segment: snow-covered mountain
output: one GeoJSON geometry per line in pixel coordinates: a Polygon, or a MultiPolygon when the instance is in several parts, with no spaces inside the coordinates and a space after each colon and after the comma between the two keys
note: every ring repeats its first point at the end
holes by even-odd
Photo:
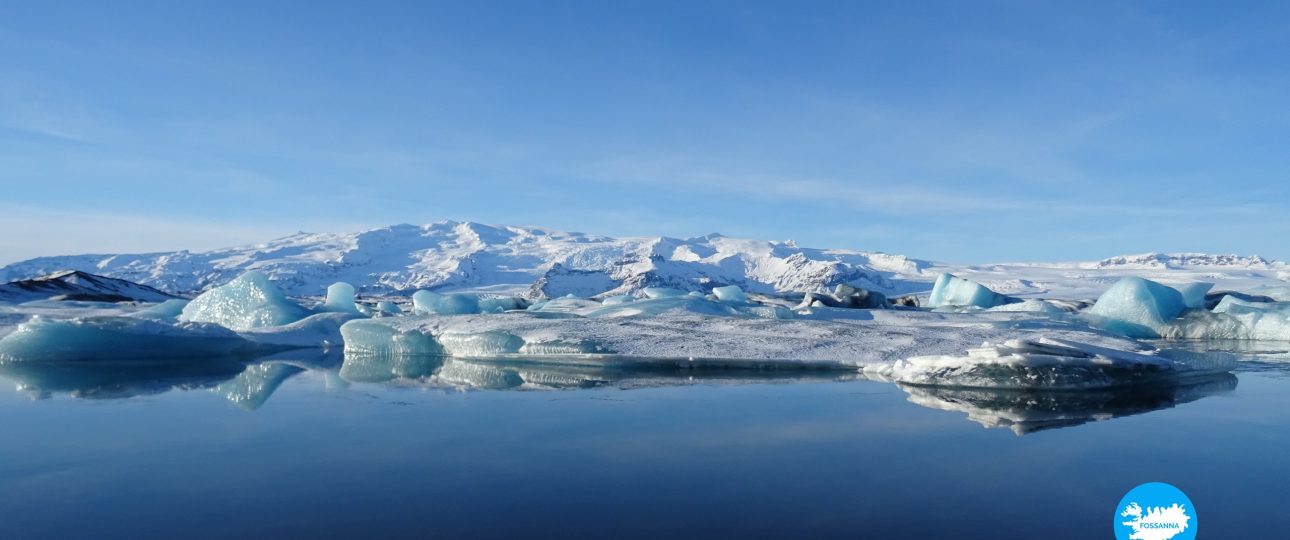
{"type": "Polygon", "coordinates": [[[0,268],[0,281],[25,279],[63,270],[79,270],[145,284],[172,293],[189,294],[226,282],[250,268],[263,271],[290,295],[319,296],[334,281],[349,281],[366,294],[391,294],[419,289],[521,292],[533,296],[591,296],[627,293],[652,285],[701,290],[732,283],[752,292],[823,291],[844,283],[893,294],[926,291],[938,273],[948,271],[963,274],[1008,294],[1052,294],[1063,290],[1092,296],[1120,275],[1134,274],[1168,280],[1205,279],[1263,283],[1290,279],[1286,263],[1251,257],[1184,254],[1117,257],[1096,262],[1016,264],[970,266],[952,265],[875,252],[798,247],[795,243],[731,238],[716,234],[685,239],[662,237],[615,238],[531,227],[492,226],[469,222],[444,221],[422,226],[398,225],[349,234],[300,233],[261,244],[203,252],[77,255],[35,258],[0,268]]]}
{"type": "Polygon", "coordinates": [[[53,299],[114,302],[125,301],[160,302],[176,297],[151,287],[124,280],[89,274],[81,271],[66,270],[30,279],[19,280],[0,285],[0,301],[13,302],[53,299]]]}

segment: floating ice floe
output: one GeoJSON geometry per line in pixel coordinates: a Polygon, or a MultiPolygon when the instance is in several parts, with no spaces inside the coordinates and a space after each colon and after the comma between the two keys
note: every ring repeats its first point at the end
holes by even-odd
{"type": "Polygon", "coordinates": [[[938,277],[928,300],[928,307],[934,308],[943,307],[970,307],[989,308],[1017,302],[1017,299],[999,294],[976,282],[954,276],[948,273],[943,273],[938,277]]]}
{"type": "Polygon", "coordinates": [[[309,311],[291,301],[259,271],[248,271],[226,284],[206,291],[187,304],[179,317],[180,321],[214,323],[235,330],[246,330],[254,328],[285,325],[299,320],[309,315],[309,311]]]}
{"type": "Polygon", "coordinates": [[[460,315],[481,313],[481,301],[476,295],[454,293],[442,294],[421,290],[413,294],[414,312],[420,314],[460,315]]]}
{"type": "Polygon", "coordinates": [[[52,362],[77,361],[150,361],[210,357],[226,355],[249,345],[248,341],[232,331],[219,325],[199,323],[182,323],[174,324],[147,318],[116,316],[104,316],[54,320],[37,317],[21,324],[11,333],[0,340],[0,357],[6,361],[29,361],[52,362]]]}
{"type": "Polygon", "coordinates": [[[913,357],[891,363],[866,366],[865,373],[896,382],[916,385],[1016,389],[1076,390],[1174,382],[1187,377],[1225,373],[1235,368],[1235,360],[1229,356],[1194,357],[1184,360],[1045,337],[1024,339],[1011,339],[999,344],[984,343],[981,347],[968,350],[965,356],[938,355],[913,357]]]}

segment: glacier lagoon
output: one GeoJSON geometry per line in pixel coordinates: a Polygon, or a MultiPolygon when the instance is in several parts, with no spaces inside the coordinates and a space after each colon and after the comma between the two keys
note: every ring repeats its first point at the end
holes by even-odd
{"type": "Polygon", "coordinates": [[[8,536],[25,538],[108,537],[502,537],[573,535],[623,538],[835,536],[901,538],[961,537],[967,522],[973,531],[1007,531],[1014,537],[1093,538],[1106,536],[1106,517],[1125,490],[1145,481],[1166,480],[1186,490],[1203,516],[1207,536],[1267,538],[1290,527],[1280,502],[1287,493],[1280,474],[1290,463],[1290,347],[1270,343],[1227,343],[1241,358],[1234,373],[1201,377],[1176,384],[1076,392],[1036,392],[915,386],[873,380],[853,370],[683,370],[648,367],[545,366],[511,359],[459,359],[424,355],[384,356],[301,349],[239,360],[7,365],[1,372],[0,420],[7,429],[0,446],[0,510],[8,536]]]}
{"type": "MultiPolygon", "coordinates": [[[[1111,272],[1077,278],[1101,285],[1096,294],[1003,295],[974,280],[942,272],[926,294],[887,297],[899,289],[869,290],[847,282],[800,291],[751,291],[699,282],[549,298],[494,290],[440,290],[356,298],[356,288],[342,281],[326,286],[326,298],[288,296],[270,275],[254,269],[185,299],[116,301],[79,300],[161,292],[116,278],[60,273],[11,284],[10,303],[0,305],[0,376],[14,384],[0,408],[14,418],[9,478],[23,495],[0,501],[25,536],[65,537],[100,532],[56,516],[69,508],[120,512],[110,530],[125,537],[150,534],[130,526],[195,528],[212,538],[252,534],[367,535],[517,536],[550,522],[550,534],[622,536],[815,535],[949,536],[963,518],[1012,530],[1080,519],[1054,511],[1093,511],[1089,493],[1142,473],[1183,485],[1191,478],[1230,499],[1213,475],[1179,472],[1179,467],[1212,470],[1225,445],[1244,447],[1237,473],[1281,469],[1284,435],[1265,426],[1284,425],[1290,304],[1257,291],[1207,293],[1215,285],[1186,274],[1160,282],[1111,272]],[[1058,506],[1027,508],[1025,503],[1056,495],[1058,506]],[[100,474],[104,456],[121,468],[114,476],[100,474]],[[30,289],[59,292],[60,297],[31,299],[30,289]],[[1029,520],[1003,519],[1019,507],[1032,514],[1029,520]]],[[[1251,284],[1210,272],[1228,286],[1251,284]]],[[[1091,536],[1076,526],[1071,539],[1091,536]]]]}

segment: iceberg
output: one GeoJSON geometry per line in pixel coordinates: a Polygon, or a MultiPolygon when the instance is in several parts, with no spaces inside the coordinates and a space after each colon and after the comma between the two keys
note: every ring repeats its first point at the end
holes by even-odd
{"type": "Polygon", "coordinates": [[[1175,382],[1185,377],[1221,374],[1235,369],[1234,357],[1216,356],[1183,360],[1045,337],[1008,340],[999,344],[984,343],[981,347],[968,350],[966,356],[920,356],[885,364],[865,366],[864,373],[895,382],[916,385],[982,388],[1064,390],[1077,390],[1175,382]]]}
{"type": "Polygon", "coordinates": [[[182,299],[171,299],[133,313],[130,315],[135,317],[150,318],[159,320],[172,322],[177,321],[184,308],[190,301],[182,299]]]}
{"type": "Polygon", "coordinates": [[[1226,296],[1212,311],[1192,310],[1161,331],[1162,337],[1174,339],[1290,341],[1290,303],[1281,302],[1269,303],[1244,301],[1234,296],[1226,296]]]}
{"type": "Polygon", "coordinates": [[[719,301],[738,304],[744,304],[748,303],[748,297],[741,288],[735,285],[719,287],[712,288],[712,292],[719,301]]]}
{"type": "Polygon", "coordinates": [[[740,311],[734,307],[721,302],[715,302],[699,296],[695,296],[687,294],[675,296],[663,296],[621,304],[606,306],[582,312],[585,317],[594,318],[606,318],[652,316],[675,310],[705,315],[724,316],[731,316],[740,315],[740,311]]]}
{"type": "Polygon", "coordinates": [[[338,282],[328,287],[324,304],[319,307],[319,311],[345,313],[359,315],[363,314],[360,310],[355,301],[355,290],[353,286],[344,282],[338,282]]]}
{"type": "Polygon", "coordinates": [[[493,313],[523,309],[527,308],[527,304],[523,299],[510,296],[479,298],[479,313],[493,313]]]}
{"type": "Polygon", "coordinates": [[[1019,312],[1040,313],[1052,316],[1062,315],[1068,312],[1047,301],[1036,299],[1027,299],[1018,303],[1007,304],[990,308],[986,311],[995,312],[1019,312]]]}
{"type": "Polygon", "coordinates": [[[673,288],[661,287],[646,287],[640,290],[644,296],[649,299],[655,299],[664,298],[685,296],[689,294],[688,291],[673,288]]]}
{"type": "Polygon", "coordinates": [[[68,361],[150,361],[217,357],[231,354],[248,345],[247,341],[232,331],[214,324],[192,323],[173,324],[148,318],[113,316],[82,317],[65,320],[52,320],[37,316],[21,324],[11,333],[0,340],[0,359],[7,361],[61,362],[68,361]]]}
{"type": "Polygon", "coordinates": [[[472,357],[484,357],[518,353],[524,344],[524,340],[510,333],[502,331],[487,331],[475,333],[445,333],[437,336],[437,340],[441,345],[445,353],[453,356],[472,357]]]}
{"type": "Polygon", "coordinates": [[[253,328],[284,325],[297,321],[309,315],[309,311],[291,301],[259,271],[248,271],[226,284],[209,290],[196,297],[184,307],[179,317],[179,321],[215,323],[233,330],[247,330],[253,328]]]}
{"type": "Polygon", "coordinates": [[[603,299],[601,303],[605,306],[616,305],[634,301],[634,297],[627,295],[615,295],[603,299]]]}
{"type": "Polygon", "coordinates": [[[467,314],[476,314],[481,312],[481,306],[479,298],[473,295],[461,294],[440,294],[424,290],[420,290],[413,294],[414,312],[420,314],[458,315],[467,314]]]}
{"type": "Polygon", "coordinates": [[[839,303],[841,307],[864,309],[878,309],[887,307],[889,303],[885,295],[876,291],[860,288],[845,284],[837,284],[832,295],[839,303]]]}
{"type": "Polygon", "coordinates": [[[1172,287],[1179,291],[1182,296],[1186,308],[1206,308],[1206,294],[1214,287],[1214,283],[1202,282],[1192,282],[1173,286],[1172,287]]]}
{"type": "Polygon", "coordinates": [[[376,312],[384,316],[390,316],[402,314],[403,310],[398,305],[393,302],[387,301],[379,301],[376,306],[376,312]]]}
{"type": "Polygon", "coordinates": [[[414,314],[433,314],[433,307],[435,303],[441,295],[427,290],[418,290],[412,296],[414,314]]]}
{"type": "Polygon", "coordinates": [[[375,319],[358,319],[347,322],[340,327],[346,356],[353,355],[397,356],[406,355],[441,355],[445,354],[441,345],[431,336],[415,329],[403,330],[375,319]]]}
{"type": "Polygon", "coordinates": [[[976,282],[954,276],[948,273],[942,273],[935,283],[928,302],[928,307],[934,308],[941,307],[970,307],[989,308],[1017,302],[1018,300],[995,292],[976,282]]]}
{"type": "Polygon", "coordinates": [[[1178,290],[1153,281],[1135,277],[1128,277],[1120,280],[1100,296],[1088,313],[1097,317],[1090,319],[1095,326],[1130,337],[1147,339],[1158,338],[1167,331],[1168,326],[1187,308],[1183,295],[1178,290]]]}

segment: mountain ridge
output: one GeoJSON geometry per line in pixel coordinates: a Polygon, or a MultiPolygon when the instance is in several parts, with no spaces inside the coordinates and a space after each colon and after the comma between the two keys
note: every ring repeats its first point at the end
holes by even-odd
{"type": "Polygon", "coordinates": [[[794,242],[735,238],[715,233],[688,238],[656,237],[611,237],[537,227],[523,227],[445,220],[423,225],[399,224],[352,233],[298,233],[260,243],[200,252],[186,250],[132,254],[92,254],[33,258],[0,267],[0,281],[22,280],[63,270],[78,270],[139,283],[173,294],[191,294],[228,281],[248,269],[262,270],[288,294],[303,296],[319,295],[334,281],[349,281],[366,294],[401,294],[417,289],[452,290],[504,290],[536,297],[630,294],[644,287],[662,286],[705,291],[715,286],[737,285],[751,292],[826,291],[841,283],[897,294],[926,290],[938,273],[946,271],[978,276],[983,282],[1016,293],[1051,291],[1053,283],[1037,283],[1029,274],[1044,277],[1069,275],[1098,282],[1099,276],[1124,271],[1158,272],[1166,276],[1257,273],[1257,279],[1290,280],[1290,272],[1285,263],[1256,256],[1152,253],[1111,257],[1094,262],[955,265],[879,252],[801,247],[794,242]]]}

